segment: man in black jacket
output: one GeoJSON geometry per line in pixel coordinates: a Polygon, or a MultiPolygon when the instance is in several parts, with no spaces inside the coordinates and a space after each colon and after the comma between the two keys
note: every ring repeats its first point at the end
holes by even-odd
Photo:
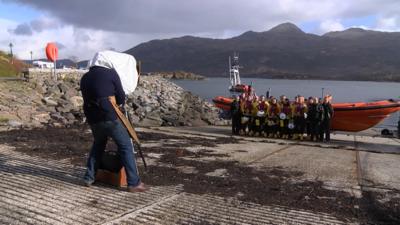
{"type": "Polygon", "coordinates": [[[240,118],[241,120],[240,109],[240,100],[239,96],[235,96],[235,97],[232,103],[231,102],[231,107],[232,125],[232,134],[234,135],[238,135],[241,127],[240,128],[241,123],[240,118]]]}
{"type": "Polygon", "coordinates": [[[332,118],[334,113],[333,108],[331,104],[331,97],[332,96],[329,95],[325,96],[322,104],[324,111],[324,115],[323,120],[321,125],[320,138],[322,142],[324,139],[324,134],[325,136],[325,140],[326,142],[330,142],[330,138],[331,120],[332,118]]]}
{"type": "Polygon", "coordinates": [[[310,138],[311,141],[314,141],[316,136],[315,132],[316,128],[316,105],[314,99],[315,98],[309,98],[308,100],[308,104],[307,121],[307,134],[310,138]]]}
{"type": "Polygon", "coordinates": [[[125,104],[125,94],[119,76],[115,70],[99,66],[92,66],[89,71],[82,77],[80,87],[84,102],[84,112],[93,134],[94,140],[87,162],[87,169],[84,177],[85,185],[90,186],[94,182],[97,169],[102,155],[106,147],[107,140],[110,136],[118,146],[118,151],[121,157],[122,164],[127,174],[128,192],[141,192],[146,190],[146,188],[139,178],[133,151],[133,147],[128,133],[125,127],[117,117],[116,113],[108,99],[109,96],[115,96],[118,105],[125,104]]]}
{"type": "Polygon", "coordinates": [[[323,130],[322,126],[324,119],[325,114],[323,105],[321,101],[321,99],[317,98],[314,99],[316,105],[315,122],[315,133],[318,137],[318,141],[323,141],[323,130]]]}

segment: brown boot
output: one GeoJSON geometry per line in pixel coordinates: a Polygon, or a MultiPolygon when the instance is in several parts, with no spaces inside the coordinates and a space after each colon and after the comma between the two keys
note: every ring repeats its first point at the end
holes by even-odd
{"type": "Polygon", "coordinates": [[[141,182],[138,185],[133,187],[134,186],[128,186],[127,189],[128,192],[144,192],[148,190],[149,188],[145,186],[145,184],[141,182]]]}

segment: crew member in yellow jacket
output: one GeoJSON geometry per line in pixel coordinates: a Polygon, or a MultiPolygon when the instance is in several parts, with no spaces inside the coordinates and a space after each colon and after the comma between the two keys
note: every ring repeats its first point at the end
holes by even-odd
{"type": "Polygon", "coordinates": [[[279,137],[279,115],[281,110],[278,101],[277,103],[277,99],[272,96],[270,102],[267,112],[267,123],[266,132],[269,138],[270,137],[275,137],[275,138],[279,137]]]}
{"type": "Polygon", "coordinates": [[[307,113],[308,109],[303,96],[297,96],[296,101],[293,106],[294,124],[294,131],[295,133],[293,139],[298,139],[303,140],[303,138],[306,126],[307,113]]]}
{"type": "Polygon", "coordinates": [[[258,109],[259,100],[258,96],[254,96],[251,105],[251,113],[250,130],[250,135],[255,135],[258,130],[260,125],[260,121],[257,117],[258,109]]]}

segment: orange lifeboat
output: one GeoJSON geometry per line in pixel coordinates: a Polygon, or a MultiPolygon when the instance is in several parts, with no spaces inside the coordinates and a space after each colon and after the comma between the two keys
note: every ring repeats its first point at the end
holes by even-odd
{"type": "Polygon", "coordinates": [[[385,101],[380,101],[365,103],[366,102],[352,103],[338,103],[332,104],[334,111],[334,116],[332,119],[332,130],[345,131],[356,132],[368,129],[376,125],[382,121],[386,118],[391,114],[400,110],[400,103],[396,101],[390,100],[383,100],[385,101]]]}
{"type": "MultiPolygon", "coordinates": [[[[366,102],[350,103],[338,103],[332,104],[334,111],[334,116],[332,119],[332,130],[341,131],[357,132],[368,129],[376,125],[382,121],[386,118],[391,114],[400,110],[400,103],[396,101],[392,100],[383,100],[385,101],[380,101],[365,103],[366,102]]],[[[224,110],[229,110],[233,99],[228,97],[218,96],[213,99],[215,106],[224,110]]]]}
{"type": "Polygon", "coordinates": [[[216,97],[212,100],[217,108],[224,109],[222,110],[230,111],[231,105],[231,104],[233,101],[233,99],[228,97],[218,96],[216,97]]]}

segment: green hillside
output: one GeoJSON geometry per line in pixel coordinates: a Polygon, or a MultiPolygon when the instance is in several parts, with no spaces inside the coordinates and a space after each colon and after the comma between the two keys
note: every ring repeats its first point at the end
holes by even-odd
{"type": "Polygon", "coordinates": [[[13,76],[15,76],[19,74],[26,65],[26,64],[17,59],[14,59],[12,65],[10,59],[11,59],[9,55],[4,52],[0,51],[0,77],[13,76]]]}

